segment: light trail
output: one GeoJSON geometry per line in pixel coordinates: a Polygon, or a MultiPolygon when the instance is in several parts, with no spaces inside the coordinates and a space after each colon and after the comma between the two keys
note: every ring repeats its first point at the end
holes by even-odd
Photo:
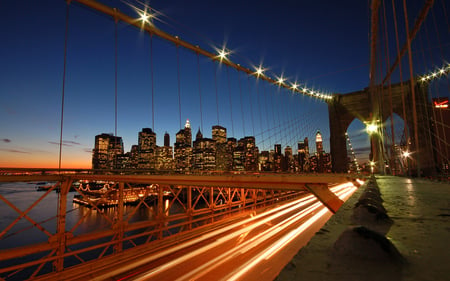
{"type": "Polygon", "coordinates": [[[264,231],[243,244],[236,247],[205,263],[201,266],[192,271],[188,274],[181,277],[176,281],[197,279],[223,264],[239,255],[257,247],[264,241],[271,238],[288,227],[296,223],[322,205],[320,202],[316,202],[316,203],[309,207],[303,210],[298,214],[292,217],[290,217],[273,227],[264,231]]]}
{"type": "Polygon", "coordinates": [[[135,280],[144,280],[153,276],[157,274],[158,272],[166,270],[174,266],[186,261],[219,245],[244,233],[248,232],[253,229],[266,223],[279,217],[295,210],[307,204],[317,200],[312,196],[312,198],[307,200],[301,200],[304,202],[298,202],[293,206],[286,209],[282,211],[278,211],[277,213],[270,216],[258,222],[244,228],[236,232],[231,233],[223,237],[218,239],[209,245],[196,250],[169,262],[158,267],[153,269],[135,280]]]}
{"type": "MultiPolygon", "coordinates": [[[[313,213],[317,209],[322,207],[318,214],[315,215],[313,220],[310,219],[280,240],[272,248],[269,257],[274,253],[275,249],[279,250],[283,247],[287,246],[292,240],[298,237],[301,233],[324,215],[328,213],[328,209],[323,206],[320,202],[317,202],[303,210],[297,214],[286,219],[269,229],[259,234],[247,241],[231,249],[212,259],[177,279],[178,280],[186,280],[197,279],[227,262],[239,255],[241,255],[250,250],[257,248],[262,242],[271,238],[295,224],[309,214],[313,213]]],[[[243,234],[247,235],[250,230],[254,229],[271,220],[284,215],[291,211],[303,206],[309,203],[317,200],[313,197],[311,200],[305,201],[281,212],[266,218],[255,225],[249,226],[240,231],[228,235],[219,239],[207,246],[201,248],[186,255],[176,259],[167,264],[162,265],[147,273],[138,277],[134,280],[144,280],[152,277],[163,271],[187,261],[232,239],[243,234]]],[[[339,196],[343,197],[356,189],[351,183],[345,183],[330,189],[339,196]]],[[[264,257],[268,258],[266,254],[264,257]]]]}
{"type": "MultiPolygon", "coordinates": [[[[113,271],[98,276],[91,280],[103,280],[108,277],[121,274],[122,272],[132,270],[137,267],[153,261],[175,252],[194,245],[201,242],[226,232],[232,229],[251,222],[269,215],[273,213],[278,212],[283,209],[302,202],[307,201],[314,201],[314,195],[307,195],[307,196],[289,203],[272,209],[268,211],[249,218],[239,222],[235,223],[223,228],[210,232],[195,239],[190,240],[179,245],[157,253],[137,261],[132,264],[124,266],[113,271]]],[[[267,222],[264,219],[263,223],[267,222]]]]}
{"type": "MultiPolygon", "coordinates": [[[[205,275],[214,270],[218,270],[221,266],[232,259],[244,254],[249,251],[257,249],[263,242],[269,239],[273,239],[284,231],[298,223],[308,215],[314,214],[314,216],[303,223],[276,242],[269,245],[263,253],[255,256],[246,265],[251,267],[256,266],[258,262],[253,263],[253,261],[262,261],[270,258],[285,247],[318,220],[328,213],[328,209],[324,206],[311,194],[299,199],[255,216],[208,233],[192,240],[187,241],[174,247],[140,260],[128,266],[117,271],[116,275],[120,274],[128,270],[132,270],[163,257],[181,250],[186,249],[204,241],[221,235],[236,228],[244,227],[215,240],[207,245],[169,261],[169,262],[158,266],[146,272],[135,272],[119,280],[132,278],[134,280],[147,280],[165,272],[169,272],[178,266],[207,252],[212,251],[217,247],[225,245],[234,239],[238,241],[238,245],[203,263],[176,280],[188,280],[197,279],[205,275]],[[241,237],[246,236],[255,229],[282,217],[303,207],[309,204],[312,204],[294,215],[284,219],[280,222],[270,228],[265,230],[246,241],[241,237]],[[251,223],[251,225],[245,225],[251,223]]],[[[351,195],[356,189],[352,183],[349,182],[331,187],[330,190],[340,198],[345,199],[351,195]]],[[[104,279],[105,275],[95,278],[95,280],[104,279]]],[[[245,273],[239,273],[233,270],[233,274],[241,275],[245,273]]],[[[246,267],[246,271],[250,269],[246,267]]],[[[111,276],[110,272],[107,276],[111,276]]]]}
{"type": "MultiPolygon", "coordinates": [[[[301,234],[309,227],[319,220],[330,211],[322,205],[322,209],[316,214],[310,218],[297,228],[293,230],[273,244],[265,251],[238,268],[234,271],[224,278],[224,280],[237,280],[239,279],[257,265],[264,260],[268,260],[274,255],[288,245],[291,241],[295,239],[301,234]]],[[[342,188],[347,188],[340,191],[338,196],[342,199],[352,194],[356,189],[353,185],[351,187],[346,185],[342,188]]],[[[343,189],[340,187],[336,189],[343,189]]]]}
{"type": "Polygon", "coordinates": [[[290,241],[294,239],[312,224],[318,220],[324,215],[330,211],[326,207],[322,207],[322,209],[298,228],[292,231],[281,240],[275,243],[267,250],[253,259],[243,265],[229,275],[222,280],[238,280],[246,273],[252,268],[254,267],[262,261],[270,258],[273,254],[282,249],[276,247],[284,247],[290,241]]]}

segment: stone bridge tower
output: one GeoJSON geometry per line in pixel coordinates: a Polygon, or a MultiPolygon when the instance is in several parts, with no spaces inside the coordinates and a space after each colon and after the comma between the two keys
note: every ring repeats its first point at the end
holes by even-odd
{"type": "MultiPolygon", "coordinates": [[[[371,112],[374,105],[370,98],[369,89],[367,88],[361,91],[339,95],[335,95],[328,105],[330,130],[330,144],[333,172],[347,172],[347,150],[345,133],[352,121],[356,118],[363,122],[371,122],[371,112]]],[[[430,103],[427,98],[428,90],[428,85],[421,83],[415,83],[415,90],[418,136],[418,146],[421,151],[413,153],[412,170],[417,169],[417,158],[422,175],[431,175],[435,174],[436,170],[432,145],[433,129],[430,116],[432,108],[430,103]]],[[[406,114],[406,121],[408,129],[408,137],[411,142],[410,148],[414,150],[415,146],[413,117],[413,111],[410,82],[407,82],[391,85],[391,91],[392,99],[390,98],[387,85],[383,90],[379,87],[375,90],[383,93],[380,96],[380,104],[376,105],[380,109],[381,121],[382,125],[390,115],[390,100],[392,100],[392,110],[403,119],[402,93],[403,91],[406,114]]],[[[375,146],[371,148],[374,152],[374,162],[384,158],[380,149],[375,146]]]]}

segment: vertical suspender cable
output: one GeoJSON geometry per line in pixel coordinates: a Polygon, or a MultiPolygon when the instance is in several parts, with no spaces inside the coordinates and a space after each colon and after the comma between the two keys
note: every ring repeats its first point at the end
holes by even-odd
{"type": "Polygon", "coordinates": [[[204,132],[203,127],[202,102],[201,85],[201,78],[200,65],[199,54],[197,51],[197,61],[198,79],[198,86],[199,94],[200,112],[200,116],[201,128],[202,132],[204,132]]]}
{"type": "Polygon", "coordinates": [[[176,47],[177,63],[177,72],[178,92],[178,96],[179,114],[179,123],[180,129],[182,128],[181,107],[181,96],[180,79],[180,67],[179,50],[179,46],[177,43],[176,47]]]}
{"type": "Polygon", "coordinates": [[[254,123],[253,108],[253,102],[251,96],[250,78],[250,76],[248,76],[247,79],[248,88],[249,100],[250,110],[252,126],[252,131],[254,137],[255,135],[255,127],[254,123]]]}
{"type": "MultiPolygon", "coordinates": [[[[391,139],[392,137],[391,149],[390,154],[391,152],[391,159],[394,159],[395,152],[393,151],[395,143],[394,119],[392,101],[392,94],[391,79],[389,79],[388,84],[389,104],[391,120],[391,139]]],[[[387,71],[389,71],[390,62],[389,49],[389,42],[387,26],[386,13],[385,1],[383,1],[383,14],[384,22],[385,44],[386,54],[387,64],[386,62],[387,71]]],[[[393,163],[389,166],[396,165],[393,163]]]]}
{"type": "MultiPolygon", "coordinates": [[[[402,64],[400,63],[398,64],[399,68],[400,82],[401,92],[402,106],[404,126],[404,133],[406,145],[407,149],[409,149],[408,132],[408,128],[406,111],[405,96],[403,84],[402,64]]],[[[400,48],[398,32],[397,15],[396,16],[395,0],[392,0],[392,5],[394,24],[396,39],[397,55],[400,59],[400,48]]]]}
{"type": "MultiPolygon", "coordinates": [[[[438,28],[434,12],[434,10],[432,10],[432,15],[433,23],[436,33],[436,37],[437,35],[439,49],[442,61],[444,61],[445,55],[444,57],[444,52],[442,48],[442,43],[441,38],[439,34],[438,28]]],[[[446,131],[442,125],[441,123],[440,125],[443,129],[442,134],[443,132],[443,140],[447,140],[446,133],[446,131]]],[[[445,154],[446,156],[449,155],[448,152],[448,145],[449,144],[445,143],[445,154]]],[[[444,118],[442,114],[442,110],[439,110],[440,120],[442,121],[445,119],[444,118]]],[[[450,84],[447,78],[447,85],[450,91],[450,84]]],[[[437,97],[438,99],[440,98],[439,91],[436,91],[438,95],[437,97]]],[[[447,161],[449,160],[447,159],[446,159],[447,161]]]]}
{"type": "Polygon", "coordinates": [[[153,132],[155,130],[154,123],[155,120],[154,115],[155,111],[154,110],[154,71],[153,52],[153,35],[151,32],[150,37],[150,63],[151,81],[151,85],[152,105],[152,128],[153,132]]]}
{"type": "Polygon", "coordinates": [[[232,133],[233,137],[235,137],[234,130],[233,113],[232,106],[231,87],[230,82],[229,68],[230,67],[226,66],[227,77],[228,87],[229,98],[230,106],[230,113],[231,123],[232,133]]]}
{"type": "Polygon", "coordinates": [[[213,60],[214,74],[215,89],[216,103],[217,121],[217,125],[220,125],[219,114],[219,108],[218,93],[217,76],[217,68],[214,61],[213,60]]]}
{"type": "Polygon", "coordinates": [[[261,105],[260,101],[259,88],[258,78],[256,78],[256,84],[257,90],[256,92],[257,96],[257,100],[259,111],[260,125],[261,135],[262,143],[262,147],[265,148],[265,144],[263,128],[262,119],[261,105]]]}
{"type": "Polygon", "coordinates": [[[409,64],[411,95],[412,93],[412,104],[414,132],[416,156],[417,170],[417,175],[420,179],[421,175],[420,158],[419,146],[418,141],[419,141],[418,136],[418,130],[416,106],[415,93],[415,86],[413,70],[412,54],[411,47],[411,41],[409,36],[409,24],[407,10],[406,0],[403,0],[404,15],[405,21],[405,25],[407,37],[407,47],[409,64]]]}
{"type": "Polygon", "coordinates": [[[62,82],[62,86],[61,107],[60,132],[59,151],[59,158],[58,167],[60,173],[62,161],[62,152],[63,136],[64,114],[65,91],[66,72],[67,60],[67,50],[69,26],[69,14],[70,0],[68,0],[66,6],[66,18],[65,29],[64,50],[63,75],[62,82]]]}
{"type": "Polygon", "coordinates": [[[238,72],[238,81],[239,85],[240,101],[241,112],[243,128],[243,133],[244,137],[246,136],[245,127],[245,119],[244,115],[243,102],[242,89],[241,76],[239,70],[237,70],[238,72]]]}
{"type": "MultiPolygon", "coordinates": [[[[115,132],[115,136],[117,136],[117,122],[118,104],[118,89],[117,85],[118,79],[118,20],[116,16],[115,18],[115,87],[115,132]]],[[[114,11],[117,12],[116,8],[114,8],[114,11]]],[[[117,141],[117,138],[115,138],[115,141],[117,141]]]]}

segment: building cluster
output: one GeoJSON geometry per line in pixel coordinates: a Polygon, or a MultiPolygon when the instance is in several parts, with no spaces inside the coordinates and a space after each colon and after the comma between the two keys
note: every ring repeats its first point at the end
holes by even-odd
{"type": "Polygon", "coordinates": [[[130,152],[124,153],[122,138],[109,134],[100,134],[95,137],[95,147],[93,151],[92,165],[93,169],[108,170],[139,170],[186,173],[210,171],[263,171],[300,173],[301,172],[317,172],[322,173],[331,172],[331,160],[330,153],[324,153],[320,131],[316,135],[316,153],[310,154],[309,150],[308,137],[298,143],[296,154],[290,146],[285,147],[283,155],[281,144],[275,144],[273,150],[259,152],[254,136],[247,136],[238,140],[232,137],[227,138],[227,129],[218,125],[212,126],[212,138],[205,138],[200,130],[196,133],[195,140],[192,140],[191,126],[188,119],[184,128],[177,132],[174,147],[170,146],[170,135],[166,132],[164,136],[164,146],[157,146],[155,132],[149,128],[145,128],[139,133],[137,145],[133,145],[130,152]]]}

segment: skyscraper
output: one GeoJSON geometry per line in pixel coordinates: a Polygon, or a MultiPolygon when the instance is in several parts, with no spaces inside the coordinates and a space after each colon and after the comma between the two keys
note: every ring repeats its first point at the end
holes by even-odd
{"type": "Polygon", "coordinates": [[[227,139],[227,129],[219,125],[216,125],[212,127],[212,139],[216,141],[216,143],[226,143],[227,139]]]}
{"type": "Polygon", "coordinates": [[[186,172],[190,171],[192,162],[192,136],[190,124],[189,120],[187,120],[184,129],[181,129],[176,135],[176,141],[174,147],[175,169],[180,172],[186,172]]]}
{"type": "Polygon", "coordinates": [[[151,128],[143,128],[141,132],[139,132],[138,139],[138,148],[139,152],[138,169],[154,169],[156,161],[156,133],[153,132],[151,128]]]}
{"type": "Polygon", "coordinates": [[[118,156],[124,154],[123,143],[122,138],[117,136],[110,134],[103,133],[103,134],[95,136],[95,145],[93,150],[92,165],[92,169],[113,169],[117,168],[117,162],[118,156]]]}
{"type": "Polygon", "coordinates": [[[316,151],[318,154],[323,153],[323,143],[322,136],[319,130],[318,130],[316,134],[316,151]]]}
{"type": "Polygon", "coordinates": [[[166,132],[165,131],[164,138],[164,146],[169,147],[170,145],[170,135],[166,132]]]}

